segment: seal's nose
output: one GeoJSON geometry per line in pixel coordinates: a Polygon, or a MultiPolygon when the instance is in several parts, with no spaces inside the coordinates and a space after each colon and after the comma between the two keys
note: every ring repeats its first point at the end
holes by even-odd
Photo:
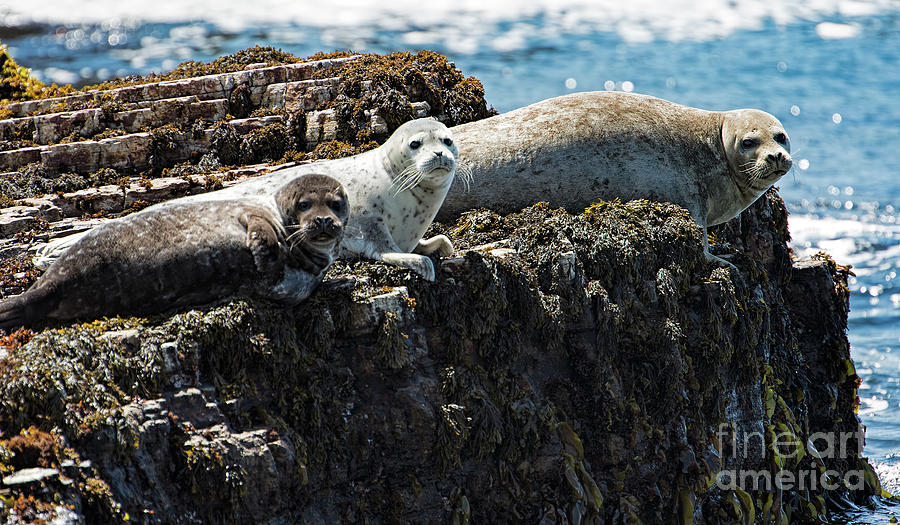
{"type": "Polygon", "coordinates": [[[316,226],[320,229],[327,228],[333,224],[333,218],[326,216],[319,216],[321,217],[316,217],[315,222],[316,226]]]}
{"type": "Polygon", "coordinates": [[[438,157],[442,157],[442,152],[440,151],[435,151],[435,155],[438,157]]]}
{"type": "Polygon", "coordinates": [[[784,160],[784,156],[783,152],[779,152],[776,154],[768,154],[767,159],[773,162],[781,162],[784,160]]]}

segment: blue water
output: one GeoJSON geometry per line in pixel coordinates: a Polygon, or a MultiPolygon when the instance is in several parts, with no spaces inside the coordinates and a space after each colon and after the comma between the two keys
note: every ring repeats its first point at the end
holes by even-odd
{"type": "MultiPolygon", "coordinates": [[[[795,250],[802,255],[826,249],[838,262],[854,265],[849,336],[858,372],[863,378],[860,415],[868,428],[866,452],[886,478],[896,480],[900,467],[900,167],[900,2],[781,2],[760,15],[761,8],[711,0],[671,7],[636,1],[637,8],[611,1],[592,3],[538,1],[520,9],[507,2],[495,8],[469,3],[412,17],[421,6],[409,1],[394,10],[357,1],[352,9],[286,6],[249,12],[241,5],[218,2],[181,16],[180,7],[161,2],[164,17],[151,8],[125,16],[67,12],[50,0],[36,14],[21,6],[0,7],[0,40],[10,46],[13,56],[46,81],[87,82],[119,75],[164,71],[185,60],[207,60],[257,44],[270,45],[301,56],[334,49],[382,52],[428,48],[446,54],[462,71],[483,81],[488,102],[501,112],[571,91],[611,89],[640,92],[707,109],[761,108],[781,119],[791,138],[795,168],[778,184],[791,212],[790,224],[795,250]]],[[[864,515],[859,522],[887,522],[886,515],[864,515]]]]}

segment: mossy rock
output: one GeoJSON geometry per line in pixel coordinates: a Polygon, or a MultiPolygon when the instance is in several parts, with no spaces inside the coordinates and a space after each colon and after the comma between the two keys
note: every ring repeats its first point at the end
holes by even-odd
{"type": "MultiPolygon", "coordinates": [[[[206,522],[282,519],[304,515],[336,520],[443,522],[468,519],[496,523],[538,521],[547,516],[577,516],[584,522],[667,521],[677,514],[739,521],[750,515],[818,517],[822,493],[795,492],[776,502],[760,491],[722,491],[711,481],[734,460],[715,453],[717,428],[787,428],[802,442],[814,429],[839,428],[855,419],[855,373],[825,365],[845,358],[846,297],[839,293],[847,274],[825,261],[811,262],[812,275],[737,259],[743,271],[723,270],[704,261],[700,230],[684,210],[672,205],[635,201],[600,203],[577,215],[539,204],[506,216],[474,210],[452,225],[434,225],[432,231],[452,232],[458,249],[470,251],[442,266],[436,282],[426,282],[410,271],[367,261],[337,261],[318,291],[296,308],[239,299],[148,319],[114,319],[49,328],[9,350],[0,363],[0,425],[5,435],[57,429],[74,455],[94,461],[94,471],[74,490],[53,487],[59,500],[93,508],[91,512],[118,520],[151,509],[161,521],[177,521],[190,514],[206,522]],[[810,324],[822,320],[805,312],[813,295],[817,304],[835,305],[823,331],[810,324]],[[496,256],[479,244],[501,241],[516,253],[496,256]],[[836,397],[825,399],[815,392],[833,383],[836,397]],[[198,503],[199,493],[216,493],[216,499],[198,503]],[[102,482],[108,491],[86,489],[102,482]]],[[[785,232],[768,228],[787,212],[774,191],[750,208],[746,226],[764,216],[766,228],[720,234],[730,244],[768,237],[783,238],[785,232]]],[[[792,468],[808,468],[809,457],[788,462],[769,436],[749,466],[768,469],[779,458],[792,468]]],[[[778,261],[779,243],[747,242],[761,250],[744,256],[778,261]]],[[[827,465],[840,473],[858,467],[860,458],[827,465]]],[[[9,454],[0,454],[0,469],[14,470],[9,454]]],[[[865,502],[875,482],[864,493],[840,493],[865,502]]]]}

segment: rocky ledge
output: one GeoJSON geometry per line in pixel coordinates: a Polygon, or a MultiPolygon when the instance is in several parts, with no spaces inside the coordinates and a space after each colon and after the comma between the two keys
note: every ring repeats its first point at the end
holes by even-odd
{"type": "MultiPolygon", "coordinates": [[[[713,231],[717,254],[733,253],[738,272],[708,264],[702,254],[701,231],[682,208],[644,201],[599,203],[576,215],[538,204],[507,217],[479,209],[431,230],[453,237],[459,254],[436,262],[437,281],[425,282],[409,271],[362,261],[337,262],[316,294],[296,308],[238,299],[146,319],[116,318],[8,334],[0,351],[0,514],[9,523],[57,520],[61,523],[573,523],[750,523],[825,522],[833,512],[889,497],[861,452],[863,437],[856,412],[858,383],[846,336],[849,271],[824,255],[804,260],[791,259],[786,209],[773,189],[738,218],[713,231]]],[[[22,232],[8,245],[3,290],[27,287],[37,272],[25,260],[27,244],[47,234],[46,227],[22,232]]],[[[489,113],[481,98],[468,105],[468,119],[489,113]]]]}

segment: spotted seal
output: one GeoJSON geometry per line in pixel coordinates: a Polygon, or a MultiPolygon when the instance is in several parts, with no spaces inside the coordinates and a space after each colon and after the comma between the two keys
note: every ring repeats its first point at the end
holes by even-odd
{"type": "Polygon", "coordinates": [[[142,211],[101,225],[79,239],[23,294],[0,302],[0,327],[7,328],[33,324],[43,319],[68,320],[118,314],[148,315],[186,306],[202,304],[233,295],[264,297],[293,305],[308,297],[321,280],[341,240],[349,209],[346,193],[339,182],[325,175],[309,174],[292,180],[275,192],[272,201],[251,199],[184,202],[142,211]]]}
{"type": "Polygon", "coordinates": [[[675,203],[686,208],[703,230],[704,254],[712,261],[730,264],[708,253],[705,228],[730,220],[751,204],[791,168],[790,141],[781,123],[773,116],[760,110],[705,111],[645,95],[616,92],[583,92],[548,99],[529,106],[451,129],[458,144],[462,168],[472,171],[471,191],[456,184],[451,189],[437,218],[447,222],[473,207],[486,207],[501,213],[515,211],[541,200],[578,212],[600,199],[645,199],[675,203]]]}
{"type": "MultiPolygon", "coordinates": [[[[172,206],[180,203],[227,199],[267,198],[279,187],[294,178],[313,171],[331,176],[343,184],[347,192],[351,206],[346,234],[341,246],[340,256],[369,258],[412,269],[428,280],[435,280],[434,266],[428,255],[434,253],[445,256],[453,252],[452,242],[446,236],[440,235],[427,239],[422,238],[442,203],[456,173],[458,153],[452,134],[445,125],[433,119],[423,118],[403,123],[380,147],[351,157],[300,165],[280,170],[222,190],[177,199],[158,204],[148,209],[172,206]]],[[[78,237],[49,244],[35,258],[36,266],[45,267],[63,253],[78,237]]]]}

